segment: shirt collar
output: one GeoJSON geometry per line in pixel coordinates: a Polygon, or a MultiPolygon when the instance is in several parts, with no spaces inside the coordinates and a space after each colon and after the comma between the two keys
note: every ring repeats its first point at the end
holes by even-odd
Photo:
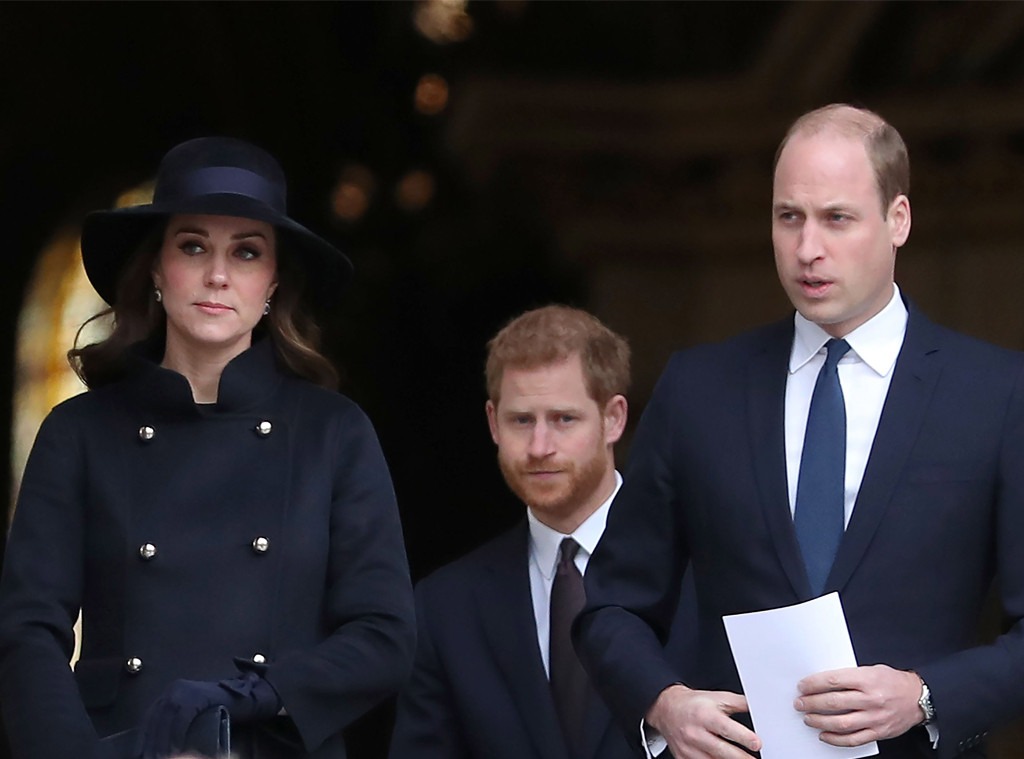
{"type": "Polygon", "coordinates": [[[527,511],[531,554],[545,579],[552,579],[556,569],[560,544],[565,537],[573,537],[580,546],[582,551],[589,555],[593,553],[603,533],[610,506],[622,483],[622,477],[616,469],[615,474],[615,486],[609,497],[570,535],[565,535],[540,522],[529,508],[527,511]]]}
{"type": "MultiPolygon", "coordinates": [[[[894,283],[892,297],[886,306],[877,314],[845,337],[855,355],[880,376],[887,376],[892,370],[898,357],[905,334],[908,315],[898,288],[894,283]]],[[[820,352],[831,336],[818,325],[810,321],[797,312],[794,318],[795,332],[789,365],[790,374],[799,370],[814,356],[820,352]]]]}

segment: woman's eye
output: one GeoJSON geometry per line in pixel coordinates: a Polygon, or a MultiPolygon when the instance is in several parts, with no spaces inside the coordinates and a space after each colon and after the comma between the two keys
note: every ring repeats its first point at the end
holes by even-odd
{"type": "Polygon", "coordinates": [[[204,250],[203,246],[197,241],[188,240],[181,243],[180,248],[186,255],[196,255],[202,253],[204,250]]]}
{"type": "Polygon", "coordinates": [[[260,257],[261,253],[259,250],[249,247],[241,247],[236,250],[236,256],[243,260],[254,260],[260,257]]]}

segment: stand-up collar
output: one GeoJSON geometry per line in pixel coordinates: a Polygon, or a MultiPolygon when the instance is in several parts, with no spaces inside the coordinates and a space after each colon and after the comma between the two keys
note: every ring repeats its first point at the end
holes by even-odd
{"type": "Polygon", "coordinates": [[[237,413],[254,407],[272,395],[284,376],[278,370],[272,344],[269,339],[262,339],[234,358],[225,366],[219,382],[218,399],[215,404],[196,404],[188,381],[181,373],[160,366],[160,347],[151,342],[139,343],[131,349],[129,376],[126,381],[129,389],[143,404],[158,412],[176,415],[184,414],[237,413]]]}

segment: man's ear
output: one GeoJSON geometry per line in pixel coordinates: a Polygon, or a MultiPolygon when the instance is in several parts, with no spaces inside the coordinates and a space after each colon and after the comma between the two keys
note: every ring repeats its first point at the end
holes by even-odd
{"type": "Polygon", "coordinates": [[[491,436],[495,444],[498,444],[498,434],[496,413],[497,413],[495,404],[490,400],[488,400],[485,405],[485,409],[491,436]]]}
{"type": "Polygon", "coordinates": [[[890,203],[888,218],[893,246],[898,248],[905,244],[909,236],[911,228],[911,213],[909,201],[906,195],[900,194],[890,203]]]}
{"type": "Polygon", "coordinates": [[[616,443],[622,436],[627,422],[628,414],[628,403],[624,395],[618,394],[609,399],[603,410],[605,443],[609,445],[616,443]]]}

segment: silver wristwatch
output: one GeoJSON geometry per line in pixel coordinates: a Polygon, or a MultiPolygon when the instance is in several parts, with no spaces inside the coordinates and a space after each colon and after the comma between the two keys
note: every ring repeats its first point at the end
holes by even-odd
{"type": "Polygon", "coordinates": [[[924,715],[923,725],[927,725],[933,722],[935,718],[935,710],[932,701],[930,689],[923,679],[919,677],[921,684],[921,693],[918,704],[924,715]]]}

